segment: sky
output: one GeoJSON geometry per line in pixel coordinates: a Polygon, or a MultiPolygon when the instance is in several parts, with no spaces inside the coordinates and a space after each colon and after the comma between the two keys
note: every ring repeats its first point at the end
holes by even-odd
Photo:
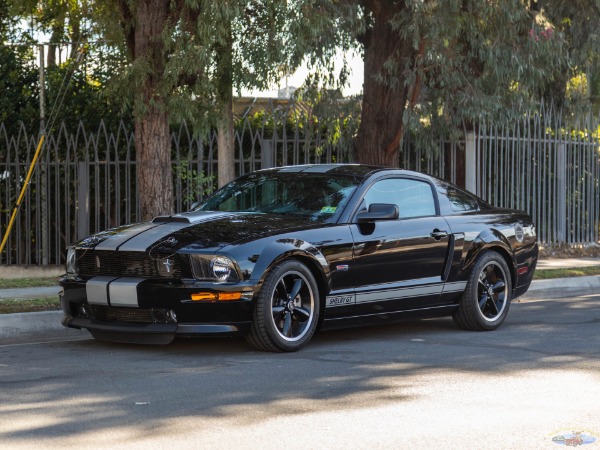
{"type": "MultiPolygon", "coordinates": [[[[356,95],[362,93],[363,78],[363,62],[360,55],[350,53],[345,56],[348,60],[351,71],[348,85],[342,91],[344,96],[356,95]]],[[[242,96],[259,97],[277,97],[279,89],[286,88],[286,80],[282,80],[278,86],[274,86],[271,90],[261,91],[257,90],[251,91],[243,91],[242,96]]],[[[287,86],[297,88],[302,85],[308,74],[308,70],[306,66],[302,66],[294,74],[287,79],[287,86]]],[[[342,58],[342,54],[338,59],[341,65],[342,58]]]]}
{"type": "MultiPolygon", "coordinates": [[[[364,75],[362,56],[353,51],[349,51],[345,55],[351,70],[347,86],[341,90],[344,96],[348,96],[357,95],[362,93],[364,75]]],[[[266,97],[277,98],[279,90],[285,88],[287,81],[287,86],[297,88],[301,86],[309,73],[307,66],[303,64],[294,74],[280,82],[278,86],[273,86],[272,89],[263,91],[257,90],[242,90],[242,96],[255,97],[266,97]]],[[[37,32],[38,42],[48,42],[51,35],[37,32]]],[[[336,60],[336,68],[341,66],[344,54],[340,53],[336,60]]]]}

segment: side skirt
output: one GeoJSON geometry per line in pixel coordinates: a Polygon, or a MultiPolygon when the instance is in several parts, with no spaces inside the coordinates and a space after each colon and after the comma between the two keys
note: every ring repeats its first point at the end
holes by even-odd
{"type": "Polygon", "coordinates": [[[428,308],[424,308],[409,310],[361,315],[346,317],[325,319],[322,324],[321,330],[328,330],[359,326],[364,326],[396,322],[407,320],[441,317],[450,316],[458,308],[456,303],[451,305],[437,306],[428,308]]]}

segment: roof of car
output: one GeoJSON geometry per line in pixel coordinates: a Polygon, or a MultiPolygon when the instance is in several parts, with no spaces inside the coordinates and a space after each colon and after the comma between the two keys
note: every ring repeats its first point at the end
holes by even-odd
{"type": "Polygon", "coordinates": [[[277,167],[274,168],[261,170],[260,172],[268,171],[280,173],[318,173],[334,175],[347,175],[364,177],[375,172],[387,170],[398,170],[400,169],[386,167],[356,164],[310,164],[306,165],[301,165],[277,167]]]}

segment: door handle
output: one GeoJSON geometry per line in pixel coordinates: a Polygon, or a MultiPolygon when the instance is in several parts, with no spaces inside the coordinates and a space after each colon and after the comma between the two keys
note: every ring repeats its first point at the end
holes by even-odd
{"type": "Polygon", "coordinates": [[[442,230],[436,229],[432,230],[434,231],[429,235],[432,237],[436,240],[440,240],[443,238],[448,236],[448,232],[442,230]]]}

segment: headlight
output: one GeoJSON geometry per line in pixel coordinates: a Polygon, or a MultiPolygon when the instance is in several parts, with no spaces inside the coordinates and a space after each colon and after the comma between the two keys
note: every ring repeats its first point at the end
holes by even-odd
{"type": "Polygon", "coordinates": [[[66,264],[66,273],[69,274],[76,274],[76,252],[75,248],[72,248],[72,247],[67,249],[66,264]]]}
{"type": "Polygon", "coordinates": [[[210,264],[211,265],[212,273],[216,279],[224,282],[229,280],[231,273],[235,273],[235,267],[233,263],[229,258],[223,257],[217,257],[212,260],[210,264]]]}
{"type": "Polygon", "coordinates": [[[190,255],[190,260],[194,279],[211,281],[220,283],[231,282],[237,282],[240,280],[236,266],[233,260],[224,256],[202,255],[190,255]]]}

